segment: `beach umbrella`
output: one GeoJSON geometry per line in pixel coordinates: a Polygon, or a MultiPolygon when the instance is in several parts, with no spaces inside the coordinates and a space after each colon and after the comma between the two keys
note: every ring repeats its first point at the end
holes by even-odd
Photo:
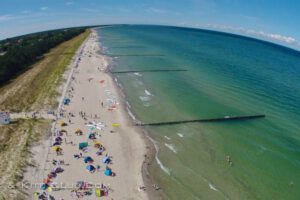
{"type": "Polygon", "coordinates": [[[95,133],[89,133],[88,138],[91,139],[95,139],[96,138],[95,133]]]}
{"type": "Polygon", "coordinates": [[[89,156],[88,156],[84,158],[84,162],[86,163],[91,162],[93,162],[93,159],[89,156]]]}
{"type": "Polygon", "coordinates": [[[52,146],[62,145],[61,144],[61,142],[54,142],[52,146]]]}
{"type": "Polygon", "coordinates": [[[61,148],[57,146],[54,146],[53,149],[55,151],[59,151],[61,148]]]}
{"type": "Polygon", "coordinates": [[[110,159],[108,156],[105,156],[102,160],[103,163],[109,163],[110,159]]]}
{"type": "Polygon", "coordinates": [[[93,165],[89,165],[85,168],[89,171],[90,171],[90,172],[95,170],[95,167],[93,165]]]}
{"type": "Polygon", "coordinates": [[[111,176],[112,174],[112,170],[109,168],[105,170],[104,174],[107,176],[111,176]]]}
{"type": "Polygon", "coordinates": [[[82,130],[81,129],[77,129],[75,132],[75,134],[82,134],[82,130]]]}
{"type": "Polygon", "coordinates": [[[62,141],[62,138],[60,137],[56,137],[55,140],[57,142],[62,141]]]}
{"type": "Polygon", "coordinates": [[[68,105],[70,103],[70,99],[69,98],[65,98],[63,101],[64,105],[68,105]]]}
{"type": "Polygon", "coordinates": [[[63,126],[67,126],[68,125],[64,122],[60,122],[62,123],[59,125],[63,126]]]}
{"type": "Polygon", "coordinates": [[[42,190],[46,190],[49,186],[48,184],[42,184],[41,188],[42,190]]]}

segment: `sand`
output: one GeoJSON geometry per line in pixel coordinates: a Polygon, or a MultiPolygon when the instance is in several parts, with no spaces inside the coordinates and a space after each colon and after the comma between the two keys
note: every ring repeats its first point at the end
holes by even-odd
{"type": "MultiPolygon", "coordinates": [[[[73,189],[72,185],[76,185],[77,181],[84,181],[97,186],[103,184],[109,188],[108,196],[102,199],[148,199],[148,195],[145,191],[141,191],[139,187],[144,185],[142,174],[142,166],[147,149],[141,134],[132,126],[121,100],[118,89],[111,76],[105,72],[108,65],[107,57],[96,53],[100,49],[96,32],[92,30],[92,33],[79,50],[77,57],[72,65],[73,69],[69,70],[69,77],[64,90],[62,98],[70,98],[69,105],[60,104],[58,112],[63,114],[53,125],[53,132],[51,137],[33,150],[36,154],[35,158],[39,159],[38,166],[35,170],[29,170],[25,176],[27,182],[26,187],[30,187],[28,183],[41,183],[48,173],[56,167],[52,164],[52,160],[62,160],[64,164],[57,165],[65,171],[58,173],[56,178],[52,179],[52,184],[56,185],[51,192],[46,192],[57,199],[78,199],[70,196],[73,189]],[[102,156],[96,155],[97,149],[93,147],[93,141],[87,138],[90,126],[85,126],[89,123],[99,124],[98,128],[95,128],[97,139],[106,149],[102,156]],[[62,150],[62,155],[58,155],[52,149],[51,144],[56,136],[54,136],[60,129],[64,129],[68,132],[62,136],[63,141],[61,146],[62,150]],[[82,159],[86,156],[90,156],[94,159],[93,166],[100,165],[100,169],[92,173],[85,169],[87,165],[82,159]],[[108,165],[116,175],[114,177],[104,175],[106,165],[101,161],[106,154],[111,157],[112,162],[108,165]],[[89,145],[86,153],[79,150],[78,146],[80,142],[88,142],[89,145]],[[75,134],[76,129],[81,129],[84,133],[79,136],[75,134]],[[74,158],[74,154],[78,154],[82,152],[83,157],[78,159],[74,158]],[[64,120],[68,125],[62,128],[60,124],[64,120]],[[86,117],[86,121],[79,113],[84,112],[86,117]],[[68,188],[62,188],[61,185],[68,186],[68,188]],[[73,113],[74,117],[70,116],[69,113],[73,113]],[[114,123],[121,126],[113,126],[114,123]]],[[[95,196],[95,190],[93,189],[91,194],[80,199],[100,199],[95,196]]],[[[35,191],[42,192],[42,189],[27,189],[31,194],[35,191]]]]}

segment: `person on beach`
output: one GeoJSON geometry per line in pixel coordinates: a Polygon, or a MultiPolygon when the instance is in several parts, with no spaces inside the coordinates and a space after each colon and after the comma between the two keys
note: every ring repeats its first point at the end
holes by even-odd
{"type": "Polygon", "coordinates": [[[226,157],[226,160],[231,167],[233,164],[233,163],[230,156],[228,154],[226,157]]]}

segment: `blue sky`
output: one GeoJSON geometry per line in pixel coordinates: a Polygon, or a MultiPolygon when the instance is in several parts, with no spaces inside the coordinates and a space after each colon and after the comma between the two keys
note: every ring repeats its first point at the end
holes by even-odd
{"type": "Polygon", "coordinates": [[[113,24],[118,23],[159,24],[194,27],[209,29],[213,29],[256,37],[275,42],[295,48],[300,49],[300,0],[0,0],[0,39],[38,31],[65,27],[98,24],[113,24]]]}

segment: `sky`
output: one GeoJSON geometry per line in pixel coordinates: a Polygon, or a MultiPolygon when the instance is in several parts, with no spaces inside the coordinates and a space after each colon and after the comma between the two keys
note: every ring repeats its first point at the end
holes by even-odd
{"type": "Polygon", "coordinates": [[[149,24],[170,25],[208,29],[234,33],[262,39],[288,46],[300,50],[300,0],[0,0],[0,40],[11,37],[34,32],[59,28],[87,25],[116,24],[124,23],[133,24],[149,24]]]}

